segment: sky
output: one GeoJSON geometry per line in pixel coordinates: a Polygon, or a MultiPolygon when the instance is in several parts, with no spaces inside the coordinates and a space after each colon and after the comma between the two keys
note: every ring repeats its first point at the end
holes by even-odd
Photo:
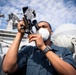
{"type": "Polygon", "coordinates": [[[5,18],[1,17],[0,18],[0,29],[5,29],[7,25],[8,15],[11,13],[17,13],[17,15],[21,20],[23,15],[22,14],[18,14],[18,13],[22,13],[22,8],[28,6],[35,10],[36,12],[36,17],[37,21],[42,21],[43,20],[48,21],[51,25],[53,30],[55,30],[57,27],[66,23],[76,24],[76,0],[0,0],[0,14],[4,14],[5,18]]]}

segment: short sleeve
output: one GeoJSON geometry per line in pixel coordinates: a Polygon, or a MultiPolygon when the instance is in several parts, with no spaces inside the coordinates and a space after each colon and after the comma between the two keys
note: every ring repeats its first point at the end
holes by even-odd
{"type": "Polygon", "coordinates": [[[70,64],[76,69],[76,63],[73,58],[73,56],[70,50],[66,48],[65,47],[65,51],[63,55],[63,60],[69,63],[70,64]]]}
{"type": "Polygon", "coordinates": [[[18,70],[22,69],[22,67],[26,65],[27,59],[27,54],[26,47],[23,47],[23,49],[22,47],[20,51],[19,49],[18,56],[18,61],[17,59],[18,66],[18,70]]]}

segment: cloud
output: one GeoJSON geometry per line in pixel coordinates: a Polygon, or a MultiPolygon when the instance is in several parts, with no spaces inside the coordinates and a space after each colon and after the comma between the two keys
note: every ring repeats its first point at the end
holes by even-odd
{"type": "Polygon", "coordinates": [[[1,25],[1,19],[0,21],[0,27],[1,25]]]}
{"type": "MultiPolygon", "coordinates": [[[[6,14],[6,15],[12,12],[18,13],[22,13],[22,7],[26,6],[30,6],[32,8],[36,10],[37,17],[36,17],[38,21],[43,20],[45,20],[49,22],[52,26],[53,30],[55,30],[58,26],[63,24],[66,23],[75,23],[76,25],[76,20],[75,22],[76,18],[76,5],[74,4],[76,4],[75,0],[10,0],[12,1],[8,0],[7,1],[5,0],[1,0],[2,5],[1,6],[1,10],[0,8],[1,12],[1,13],[6,14]]],[[[20,17],[21,19],[22,14],[20,17]]],[[[6,18],[7,20],[7,15],[6,18]]]]}

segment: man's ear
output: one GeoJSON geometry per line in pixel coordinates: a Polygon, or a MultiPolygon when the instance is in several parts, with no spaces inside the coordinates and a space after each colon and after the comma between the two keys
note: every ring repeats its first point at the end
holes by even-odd
{"type": "Polygon", "coordinates": [[[51,36],[53,32],[51,31],[53,30],[50,30],[50,34],[51,36]]]}

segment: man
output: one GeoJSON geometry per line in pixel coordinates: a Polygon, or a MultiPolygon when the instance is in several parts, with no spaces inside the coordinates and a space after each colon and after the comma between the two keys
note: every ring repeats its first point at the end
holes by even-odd
{"type": "Polygon", "coordinates": [[[29,40],[29,42],[35,41],[36,45],[37,46],[28,46],[24,47],[19,51],[18,51],[21,40],[24,34],[24,30],[21,29],[21,25],[25,25],[23,21],[22,21],[18,23],[18,32],[13,42],[6,55],[3,62],[3,71],[7,73],[14,73],[15,71],[19,71],[25,64],[26,66],[26,73],[23,75],[76,75],[76,64],[73,59],[72,57],[72,53],[70,52],[71,51],[65,48],[55,46],[50,40],[51,35],[50,37],[51,33],[52,35],[52,30],[49,23],[45,21],[42,21],[38,23],[39,28],[40,28],[37,33],[38,34],[31,34],[28,36],[29,40]]]}

